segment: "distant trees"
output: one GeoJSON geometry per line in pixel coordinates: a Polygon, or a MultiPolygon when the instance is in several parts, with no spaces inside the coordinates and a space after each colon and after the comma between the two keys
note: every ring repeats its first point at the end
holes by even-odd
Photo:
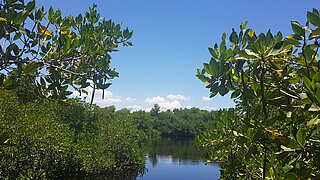
{"type": "Polygon", "coordinates": [[[210,112],[205,110],[201,110],[197,108],[185,109],[177,109],[164,111],[160,112],[160,106],[156,103],[150,113],[143,111],[132,112],[130,116],[131,116],[137,128],[145,132],[150,138],[155,138],[160,136],[164,138],[193,138],[203,133],[215,124],[215,119],[218,114],[228,110],[212,111],[210,112]]]}
{"type": "Polygon", "coordinates": [[[219,125],[210,132],[206,133],[201,139],[202,145],[213,150],[209,160],[224,160],[221,179],[235,179],[239,178],[250,179],[320,179],[320,152],[319,114],[320,110],[320,63],[319,59],[320,37],[320,16],[317,8],[312,11],[307,13],[307,21],[305,25],[295,21],[291,21],[293,34],[283,37],[282,33],[272,34],[270,30],[266,33],[257,34],[253,29],[246,29],[247,22],[241,24],[239,33],[233,30],[228,39],[224,33],[220,45],[216,44],[209,51],[212,57],[209,63],[203,63],[203,69],[197,69],[197,77],[210,89],[211,97],[216,96],[219,92],[222,96],[231,91],[231,96],[237,103],[237,111],[233,114],[226,114],[217,120],[219,125]]]}
{"type": "Polygon", "coordinates": [[[157,116],[160,111],[160,106],[158,104],[154,104],[154,106],[152,109],[151,108],[150,115],[154,117],[157,116]]]}

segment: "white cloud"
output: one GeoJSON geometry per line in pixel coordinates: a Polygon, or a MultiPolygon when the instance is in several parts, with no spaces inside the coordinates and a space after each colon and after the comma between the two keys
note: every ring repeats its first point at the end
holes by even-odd
{"type": "Polygon", "coordinates": [[[127,97],[126,100],[128,102],[135,102],[137,99],[129,97],[127,97]]]}
{"type": "Polygon", "coordinates": [[[189,105],[185,107],[187,108],[185,109],[190,109],[194,107],[190,105],[189,105]]]}
{"type": "Polygon", "coordinates": [[[137,111],[142,109],[143,108],[139,105],[134,105],[133,106],[129,106],[125,107],[133,111],[137,111]]]}
{"type": "Polygon", "coordinates": [[[211,98],[206,96],[202,96],[202,101],[207,101],[205,102],[210,101],[213,100],[211,98]]]}
{"type": "Polygon", "coordinates": [[[157,103],[160,104],[161,103],[165,103],[166,101],[163,97],[157,96],[150,98],[146,98],[145,101],[147,103],[155,103],[153,104],[157,103]]]}
{"type": "MultiPolygon", "coordinates": [[[[179,101],[177,100],[172,100],[174,101],[166,100],[164,97],[157,96],[150,98],[146,98],[145,101],[147,103],[152,104],[150,103],[154,104],[158,104],[161,108],[161,110],[166,110],[170,109],[171,110],[177,108],[181,108],[181,105],[179,101]]],[[[146,108],[145,111],[149,111],[153,108],[152,107],[150,108],[146,108]]]]}
{"type": "Polygon", "coordinates": [[[170,94],[166,97],[169,99],[176,100],[189,100],[190,98],[191,97],[180,95],[182,94],[170,94]]]}
{"type": "Polygon", "coordinates": [[[104,99],[101,99],[100,101],[96,101],[94,102],[99,103],[102,104],[100,103],[112,104],[117,103],[121,103],[122,101],[121,96],[120,98],[116,98],[110,97],[108,99],[108,97],[104,99]]]}
{"type": "Polygon", "coordinates": [[[175,101],[167,101],[163,103],[159,103],[159,106],[164,109],[169,109],[173,110],[171,109],[181,108],[181,105],[179,101],[177,100],[173,100],[175,101]]]}

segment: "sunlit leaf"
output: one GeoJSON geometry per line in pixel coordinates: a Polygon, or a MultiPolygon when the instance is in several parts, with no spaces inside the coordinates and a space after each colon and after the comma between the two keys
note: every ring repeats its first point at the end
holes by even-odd
{"type": "Polygon", "coordinates": [[[320,19],[319,15],[315,15],[317,14],[311,12],[307,12],[307,18],[309,22],[318,27],[320,27],[320,19]]]}
{"type": "Polygon", "coordinates": [[[52,36],[52,32],[44,26],[43,25],[39,25],[39,27],[41,31],[41,33],[46,34],[44,35],[52,36]]]}
{"type": "Polygon", "coordinates": [[[316,117],[310,120],[307,124],[307,126],[311,126],[316,125],[320,123],[320,119],[318,114],[316,117]]]}
{"type": "Polygon", "coordinates": [[[294,32],[295,33],[300,36],[304,36],[304,31],[302,27],[299,22],[295,21],[291,21],[291,25],[292,29],[294,32]]]}
{"type": "Polygon", "coordinates": [[[7,21],[6,18],[2,17],[0,17],[0,22],[3,21],[7,21]]]}
{"type": "Polygon", "coordinates": [[[298,143],[302,146],[304,146],[306,138],[306,130],[302,128],[300,128],[297,133],[296,136],[298,143]]]}

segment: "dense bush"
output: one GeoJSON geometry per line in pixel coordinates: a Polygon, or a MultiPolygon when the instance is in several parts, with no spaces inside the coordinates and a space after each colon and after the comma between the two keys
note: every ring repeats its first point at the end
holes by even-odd
{"type": "MultiPolygon", "coordinates": [[[[192,108],[190,109],[175,109],[172,111],[169,110],[164,112],[160,112],[155,118],[154,124],[154,128],[160,132],[162,137],[183,138],[193,138],[201,134],[210,127],[210,124],[214,123],[215,119],[215,115],[220,111],[213,111],[201,110],[197,108],[192,108]]],[[[225,110],[220,110],[223,111],[225,110]]]]}
{"type": "Polygon", "coordinates": [[[239,34],[234,29],[227,40],[224,33],[219,47],[216,43],[209,51],[212,57],[209,63],[204,63],[203,70],[197,69],[197,76],[210,90],[212,97],[218,94],[224,95],[232,90],[231,98],[235,99],[237,105],[236,112],[231,112],[218,119],[217,126],[200,138],[202,145],[212,150],[209,160],[223,160],[221,179],[288,179],[292,180],[299,179],[320,179],[320,133],[319,129],[320,95],[320,63],[319,59],[320,39],[320,12],[314,8],[311,12],[307,12],[307,22],[303,25],[296,21],[290,21],[293,33],[284,38],[281,32],[274,34],[270,31],[258,34],[252,29],[246,29],[247,22],[240,25],[239,34]]]}
{"type": "Polygon", "coordinates": [[[51,100],[39,99],[33,102],[19,103],[16,93],[12,91],[0,90],[0,117],[1,121],[0,134],[9,134],[9,139],[7,145],[0,148],[0,177],[12,179],[21,178],[49,178],[47,179],[86,177],[117,177],[121,176],[128,177],[134,177],[138,174],[144,172],[144,165],[145,157],[141,147],[141,143],[143,139],[143,133],[135,128],[130,120],[118,113],[111,111],[107,108],[91,107],[85,103],[72,99],[65,102],[58,102],[51,100]]]}

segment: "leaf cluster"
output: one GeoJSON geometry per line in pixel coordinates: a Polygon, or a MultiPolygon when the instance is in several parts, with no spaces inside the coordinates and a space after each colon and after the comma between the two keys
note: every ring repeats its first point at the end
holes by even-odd
{"type": "Polygon", "coordinates": [[[225,173],[226,177],[233,178],[240,177],[270,179],[297,179],[318,178],[320,171],[318,160],[319,155],[320,139],[318,127],[319,120],[320,104],[319,41],[320,16],[318,10],[307,12],[307,22],[303,25],[296,21],[291,22],[293,34],[283,37],[281,32],[274,34],[270,31],[258,34],[252,29],[246,29],[247,22],[241,24],[239,34],[233,29],[228,41],[224,33],[220,46],[216,45],[208,50],[212,56],[210,63],[204,63],[203,68],[197,70],[196,76],[210,89],[211,97],[215,97],[218,93],[222,96],[232,91],[231,97],[237,104],[237,111],[236,116],[221,120],[221,124],[227,121],[235,122],[239,127],[225,127],[216,131],[215,136],[209,136],[208,141],[217,142],[217,147],[223,155],[215,153],[212,157],[213,159],[223,157],[227,164],[225,173]],[[240,136],[243,142],[237,142],[220,146],[219,139],[224,136],[229,137],[229,141],[240,136]],[[229,152],[230,147],[234,152],[229,152]],[[240,156],[247,153],[246,157],[240,156]]]}

